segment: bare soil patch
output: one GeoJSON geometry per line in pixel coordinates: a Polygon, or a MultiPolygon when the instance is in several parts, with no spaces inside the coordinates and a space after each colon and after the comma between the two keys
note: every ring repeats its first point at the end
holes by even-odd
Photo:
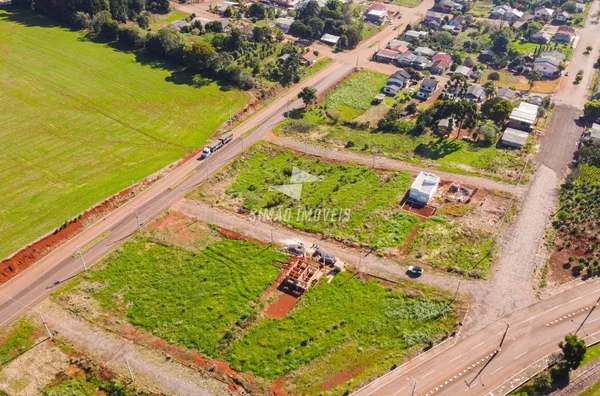
{"type": "Polygon", "coordinates": [[[324,382],[321,386],[321,390],[326,391],[334,388],[342,384],[363,371],[365,367],[359,366],[354,368],[342,371],[337,373],[324,382]]]}
{"type": "Polygon", "coordinates": [[[266,309],[265,314],[271,318],[280,319],[284,318],[294,307],[298,303],[299,299],[293,296],[286,293],[280,293],[279,297],[266,309]]]}

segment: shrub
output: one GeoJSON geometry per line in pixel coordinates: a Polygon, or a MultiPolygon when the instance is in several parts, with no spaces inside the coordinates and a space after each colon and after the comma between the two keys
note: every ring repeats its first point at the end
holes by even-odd
{"type": "Polygon", "coordinates": [[[305,119],[292,119],[287,122],[283,128],[285,132],[292,132],[307,133],[311,131],[315,127],[315,123],[313,121],[305,119]]]}
{"type": "Polygon", "coordinates": [[[145,44],[146,38],[146,34],[144,31],[133,25],[121,25],[118,27],[117,34],[118,42],[123,45],[129,48],[136,49],[143,48],[145,44]]]}
{"type": "Polygon", "coordinates": [[[72,25],[77,29],[86,29],[90,27],[91,23],[91,20],[90,15],[84,12],[78,11],[74,12],[71,18],[72,22],[72,25]]]}
{"type": "Polygon", "coordinates": [[[498,72],[490,72],[487,78],[492,81],[499,81],[500,79],[500,73],[498,72]]]}

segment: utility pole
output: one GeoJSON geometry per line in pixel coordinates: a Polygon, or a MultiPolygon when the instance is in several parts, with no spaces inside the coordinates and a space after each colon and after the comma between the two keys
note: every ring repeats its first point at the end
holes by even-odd
{"type": "MultiPolygon", "coordinates": [[[[416,395],[415,394],[417,382],[412,376],[410,378],[413,382],[412,390],[411,395],[412,396],[416,395]]],[[[408,377],[407,379],[409,379],[408,377]]]]}
{"type": "Polygon", "coordinates": [[[356,65],[355,70],[358,71],[359,69],[359,58],[357,55],[356,61],[356,65]]]}
{"type": "Polygon", "coordinates": [[[578,331],[582,328],[584,324],[587,320],[598,305],[599,305],[600,301],[600,297],[599,297],[596,302],[586,316],[580,325],[575,332],[574,335],[576,335],[578,331]]]}
{"type": "Polygon", "coordinates": [[[134,382],[134,376],[130,365],[128,359],[126,355],[125,358],[126,365],[128,369],[129,374],[132,382],[134,382]]]}
{"type": "Polygon", "coordinates": [[[134,208],[134,213],[136,218],[138,229],[139,230],[141,230],[141,226],[138,213],[137,208],[134,208]]]}
{"type": "Polygon", "coordinates": [[[502,348],[502,346],[508,331],[510,327],[510,325],[509,324],[505,322],[507,327],[506,328],[501,340],[498,351],[500,351],[502,348]]]}
{"type": "Polygon", "coordinates": [[[134,197],[136,197],[137,193],[136,195],[135,184],[133,180],[130,182],[132,182],[131,186],[133,193],[134,197]]]}
{"type": "Polygon", "coordinates": [[[449,305],[453,303],[454,303],[455,299],[456,300],[458,293],[461,282],[460,280],[459,280],[454,296],[452,300],[449,305]]]}
{"type": "Polygon", "coordinates": [[[42,314],[40,312],[39,314],[40,318],[43,324],[48,335],[48,338],[52,338],[53,337],[52,334],[49,329],[46,322],[45,321],[42,314]]]}
{"type": "Polygon", "coordinates": [[[84,269],[85,272],[87,269],[86,263],[81,250],[79,246],[77,248],[77,254],[79,255],[82,265],[84,269]]]}
{"type": "Polygon", "coordinates": [[[271,226],[271,243],[272,245],[274,241],[273,234],[273,226],[271,226]]]}

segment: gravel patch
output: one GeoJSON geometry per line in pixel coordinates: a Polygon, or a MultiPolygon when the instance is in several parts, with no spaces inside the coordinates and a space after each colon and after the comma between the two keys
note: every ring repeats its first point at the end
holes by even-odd
{"type": "Polygon", "coordinates": [[[546,228],[556,205],[558,197],[559,179],[554,171],[542,165],[535,174],[533,182],[524,199],[521,210],[515,222],[504,234],[498,254],[498,258],[489,281],[481,284],[481,291],[475,294],[476,300],[461,336],[467,336],[483,328],[509,313],[527,306],[536,301],[536,295],[531,281],[536,265],[540,260],[538,256],[539,248],[543,241],[546,228]]]}

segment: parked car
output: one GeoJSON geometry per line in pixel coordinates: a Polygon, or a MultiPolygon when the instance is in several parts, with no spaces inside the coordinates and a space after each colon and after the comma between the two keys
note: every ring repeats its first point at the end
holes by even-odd
{"type": "Polygon", "coordinates": [[[409,266],[408,269],[408,273],[415,276],[420,276],[422,275],[424,271],[422,267],[418,266],[409,266]]]}

